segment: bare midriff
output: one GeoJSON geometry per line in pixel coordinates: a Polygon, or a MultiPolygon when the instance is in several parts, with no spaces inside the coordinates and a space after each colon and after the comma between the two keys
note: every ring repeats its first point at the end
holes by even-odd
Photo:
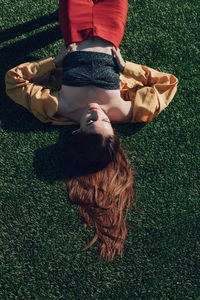
{"type": "Polygon", "coordinates": [[[112,51],[111,50],[113,46],[114,45],[110,42],[99,37],[95,37],[88,39],[81,42],[77,42],[77,51],[89,51],[100,52],[112,55],[112,51]]]}
{"type": "MultiPolygon", "coordinates": [[[[62,85],[61,89],[59,92],[59,101],[57,114],[67,117],[75,121],[78,121],[79,115],[79,111],[91,103],[95,103],[99,104],[102,109],[108,116],[111,121],[116,122],[121,122],[125,121],[130,109],[131,104],[126,101],[124,101],[120,94],[120,90],[108,90],[91,85],[79,87],[72,86],[62,85]]],[[[112,55],[112,50],[113,44],[105,40],[98,37],[93,37],[93,38],[77,43],[77,48],[73,51],[89,51],[100,52],[112,55]]]]}

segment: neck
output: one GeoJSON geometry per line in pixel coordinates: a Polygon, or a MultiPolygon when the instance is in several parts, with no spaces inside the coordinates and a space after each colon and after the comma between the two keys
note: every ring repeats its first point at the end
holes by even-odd
{"type": "Polygon", "coordinates": [[[68,114],[69,118],[70,118],[75,121],[79,123],[80,123],[81,117],[85,111],[87,108],[88,110],[87,106],[82,106],[84,107],[80,107],[69,113],[68,114]]]}
{"type": "MultiPolygon", "coordinates": [[[[100,106],[106,115],[107,115],[111,122],[118,122],[122,123],[131,121],[134,102],[130,101],[125,101],[120,97],[118,95],[114,96],[105,98],[104,96],[103,101],[97,101],[97,102],[100,106]]],[[[59,102],[58,109],[57,113],[62,116],[70,118],[70,119],[79,123],[82,115],[87,108],[88,110],[88,105],[93,101],[85,101],[81,98],[78,100],[76,105],[74,105],[74,101],[69,101],[69,104],[66,100],[61,91],[60,91],[58,95],[59,95],[59,102]]],[[[84,95],[84,90],[82,90],[82,91],[84,95]]]]}

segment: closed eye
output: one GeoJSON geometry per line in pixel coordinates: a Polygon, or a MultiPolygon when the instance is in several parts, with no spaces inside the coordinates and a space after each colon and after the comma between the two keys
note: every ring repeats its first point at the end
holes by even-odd
{"type": "Polygon", "coordinates": [[[88,125],[92,124],[95,120],[96,119],[90,119],[89,121],[88,119],[87,125],[88,125]]]}
{"type": "MultiPolygon", "coordinates": [[[[93,124],[93,123],[98,120],[95,119],[92,119],[88,120],[87,124],[88,126],[93,124]]],[[[106,122],[110,124],[110,120],[107,118],[105,118],[100,121],[106,122]]]]}
{"type": "Polygon", "coordinates": [[[106,118],[105,118],[101,120],[108,123],[110,123],[110,120],[106,118]]]}

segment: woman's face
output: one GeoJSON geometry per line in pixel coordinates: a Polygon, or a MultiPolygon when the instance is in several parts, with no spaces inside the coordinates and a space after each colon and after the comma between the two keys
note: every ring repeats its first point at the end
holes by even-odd
{"type": "Polygon", "coordinates": [[[112,126],[108,117],[97,103],[90,103],[85,111],[82,116],[80,122],[80,130],[86,133],[100,134],[106,136],[112,135],[114,134],[112,126]]]}

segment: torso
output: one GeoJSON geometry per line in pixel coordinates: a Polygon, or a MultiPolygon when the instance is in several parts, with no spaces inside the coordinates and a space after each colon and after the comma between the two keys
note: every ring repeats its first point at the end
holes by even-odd
{"type": "MultiPolygon", "coordinates": [[[[120,94],[120,90],[108,90],[97,87],[92,85],[77,87],[62,85],[59,95],[58,114],[69,118],[73,120],[78,121],[77,117],[79,110],[85,107],[90,103],[98,103],[106,114],[107,114],[110,120],[114,122],[125,122],[129,117],[131,109],[132,103],[123,99],[120,94]]],[[[112,55],[111,47],[113,47],[112,43],[97,37],[78,43],[77,44],[76,51],[90,51],[106,53],[112,55]]]]}

